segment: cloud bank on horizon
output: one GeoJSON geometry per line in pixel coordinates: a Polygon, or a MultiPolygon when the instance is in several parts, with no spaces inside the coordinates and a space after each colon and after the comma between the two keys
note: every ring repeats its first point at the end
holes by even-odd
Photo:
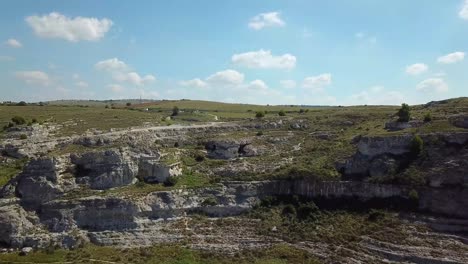
{"type": "Polygon", "coordinates": [[[432,1],[369,1],[359,0],[346,3],[339,1],[329,1],[322,3],[300,0],[293,0],[286,3],[255,0],[247,6],[227,0],[199,2],[176,1],[169,3],[162,1],[140,1],[136,4],[130,1],[68,2],[22,0],[3,3],[0,28],[0,77],[2,81],[0,101],[18,100],[39,101],[62,99],[127,99],[140,97],[155,99],[194,99],[263,104],[284,104],[333,105],[418,103],[467,95],[468,69],[465,56],[468,45],[468,0],[432,1]]]}

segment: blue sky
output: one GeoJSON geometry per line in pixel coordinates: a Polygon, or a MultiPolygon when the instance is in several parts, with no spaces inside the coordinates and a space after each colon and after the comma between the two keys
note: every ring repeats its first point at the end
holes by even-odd
{"type": "Polygon", "coordinates": [[[393,0],[337,0],[323,1],[301,0],[262,0],[240,1],[236,0],[164,1],[20,1],[0,2],[0,101],[11,100],[43,101],[57,99],[116,99],[120,98],[195,99],[264,104],[330,104],[337,105],[418,103],[467,95],[468,64],[464,54],[468,49],[468,0],[421,1],[393,0]]]}

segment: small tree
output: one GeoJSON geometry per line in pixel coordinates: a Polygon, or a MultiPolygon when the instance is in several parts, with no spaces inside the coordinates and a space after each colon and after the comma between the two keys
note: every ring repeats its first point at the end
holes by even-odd
{"type": "Polygon", "coordinates": [[[255,114],[256,118],[263,118],[265,115],[265,113],[261,111],[256,112],[256,116],[255,114]]]}
{"type": "Polygon", "coordinates": [[[420,136],[416,135],[415,135],[412,140],[411,142],[410,149],[411,153],[415,156],[417,156],[423,151],[423,147],[424,143],[420,136]]]}
{"type": "Polygon", "coordinates": [[[398,117],[398,122],[409,122],[410,120],[410,108],[408,104],[404,103],[403,103],[401,107],[398,111],[397,114],[399,118],[398,117]]]}
{"type": "Polygon", "coordinates": [[[284,116],[287,114],[282,110],[278,112],[278,115],[280,116],[284,116]]]}
{"type": "Polygon", "coordinates": [[[14,116],[11,120],[17,125],[22,125],[26,123],[26,121],[23,117],[19,116],[14,116]]]}
{"type": "Polygon", "coordinates": [[[305,110],[304,109],[300,109],[299,112],[300,114],[301,112],[301,114],[305,112],[305,110]]]}
{"type": "Polygon", "coordinates": [[[130,107],[132,104],[129,102],[127,102],[126,105],[128,107],[130,107]]]}
{"type": "Polygon", "coordinates": [[[172,110],[172,116],[177,116],[178,115],[180,111],[178,107],[176,106],[174,106],[172,110]]]}
{"type": "Polygon", "coordinates": [[[428,112],[424,117],[424,122],[427,122],[425,123],[430,122],[432,121],[432,116],[430,112],[428,112]]]}

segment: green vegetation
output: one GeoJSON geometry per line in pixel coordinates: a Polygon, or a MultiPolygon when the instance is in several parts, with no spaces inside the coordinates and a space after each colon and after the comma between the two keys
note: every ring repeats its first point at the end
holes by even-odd
{"type": "Polygon", "coordinates": [[[16,160],[12,162],[4,163],[3,162],[0,166],[0,187],[4,186],[7,182],[15,176],[22,171],[23,168],[27,161],[27,159],[19,159],[21,160],[16,160]]]}
{"type": "Polygon", "coordinates": [[[21,125],[26,124],[26,122],[25,118],[24,118],[20,116],[13,116],[15,117],[11,118],[11,121],[17,125],[21,125]]]}
{"type": "Polygon", "coordinates": [[[174,244],[170,245],[156,245],[152,247],[127,249],[122,249],[110,247],[102,247],[90,245],[74,250],[69,251],[65,250],[54,250],[53,252],[39,251],[34,252],[26,256],[19,256],[18,253],[0,254],[0,262],[15,263],[97,263],[130,263],[141,264],[146,263],[175,264],[246,264],[254,263],[259,264],[284,264],[288,263],[299,264],[310,264],[319,263],[319,261],[304,251],[287,245],[282,244],[276,245],[270,248],[255,250],[246,250],[233,255],[218,254],[214,252],[198,251],[187,248],[180,244],[174,244]]]}
{"type": "Polygon", "coordinates": [[[432,120],[432,115],[429,111],[428,113],[426,113],[424,117],[424,121],[425,123],[433,121],[432,120]]]}
{"type": "Polygon", "coordinates": [[[172,110],[172,116],[177,116],[178,115],[180,111],[178,107],[176,106],[174,106],[172,110]]]}
{"type": "Polygon", "coordinates": [[[410,108],[408,104],[403,103],[401,107],[398,111],[397,114],[398,118],[398,122],[409,122],[411,117],[410,110],[410,108]]]}
{"type": "Polygon", "coordinates": [[[422,139],[419,135],[415,135],[412,140],[410,144],[410,148],[411,154],[415,157],[416,157],[421,154],[422,150],[423,152],[424,143],[422,139]]]}
{"type": "Polygon", "coordinates": [[[255,118],[256,117],[257,118],[261,118],[265,117],[265,112],[261,111],[260,111],[256,112],[255,118]]]}
{"type": "Polygon", "coordinates": [[[278,112],[278,115],[281,116],[286,116],[286,113],[282,110],[278,112]]]}

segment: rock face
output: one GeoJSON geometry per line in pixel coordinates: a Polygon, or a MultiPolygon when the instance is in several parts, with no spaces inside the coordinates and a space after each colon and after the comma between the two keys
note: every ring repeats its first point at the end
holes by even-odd
{"type": "Polygon", "coordinates": [[[394,131],[403,130],[409,128],[419,127],[423,125],[424,123],[420,121],[416,120],[411,120],[413,121],[405,122],[392,121],[385,123],[385,129],[389,130],[390,131],[394,131]]]}
{"type": "Polygon", "coordinates": [[[27,233],[33,229],[33,224],[26,218],[27,214],[21,206],[17,205],[8,205],[0,207],[0,244],[8,245],[14,247],[20,247],[24,241],[24,237],[27,233]]]}
{"type": "Polygon", "coordinates": [[[138,170],[137,166],[128,153],[115,150],[108,150],[101,152],[91,152],[80,155],[71,155],[71,161],[76,167],[76,171],[77,183],[89,185],[93,189],[107,189],[115,187],[127,185],[132,183],[136,175],[138,170]]]}
{"type": "Polygon", "coordinates": [[[40,158],[31,160],[26,166],[23,172],[17,177],[16,190],[16,194],[21,197],[23,202],[36,205],[52,200],[62,195],[64,191],[59,182],[59,174],[58,169],[59,160],[52,158],[40,158]]]}
{"type": "Polygon", "coordinates": [[[468,129],[468,115],[466,114],[462,115],[456,115],[449,118],[449,120],[454,126],[462,128],[468,129]]]}
{"type": "Polygon", "coordinates": [[[181,174],[182,172],[178,164],[165,165],[160,162],[159,159],[151,158],[140,158],[138,169],[138,178],[148,183],[162,183],[166,182],[168,178],[177,176],[181,174]]]}
{"type": "Polygon", "coordinates": [[[254,147],[253,147],[249,141],[219,140],[217,141],[209,141],[205,146],[209,158],[216,159],[231,159],[243,156],[249,157],[258,155],[258,150],[254,147]]]}

